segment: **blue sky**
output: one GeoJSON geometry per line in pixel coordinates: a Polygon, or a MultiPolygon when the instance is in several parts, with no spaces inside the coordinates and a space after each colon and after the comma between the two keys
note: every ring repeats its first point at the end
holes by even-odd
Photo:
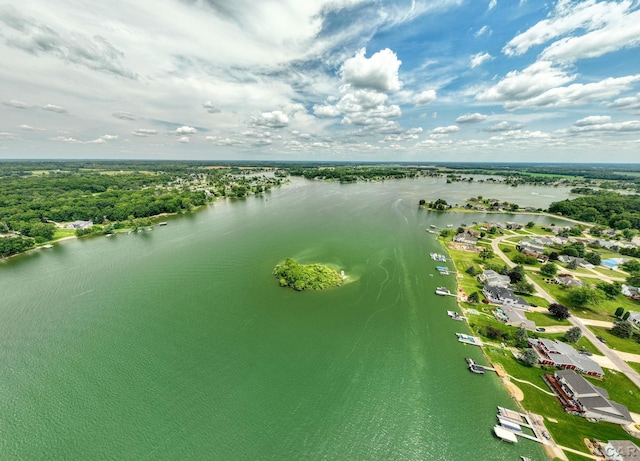
{"type": "Polygon", "coordinates": [[[640,0],[603,1],[473,0],[233,0],[153,0],[94,2],[79,0],[20,0],[0,5],[0,158],[39,158],[380,161],[471,161],[640,162],[640,0]]]}

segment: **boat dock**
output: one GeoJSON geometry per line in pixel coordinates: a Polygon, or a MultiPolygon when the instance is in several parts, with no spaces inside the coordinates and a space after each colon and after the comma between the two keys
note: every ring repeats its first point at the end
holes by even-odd
{"type": "Polygon", "coordinates": [[[528,413],[522,413],[501,407],[498,407],[498,412],[497,417],[500,423],[500,427],[511,432],[515,436],[521,437],[546,445],[550,443],[545,435],[547,431],[535,419],[535,415],[528,413]],[[534,434],[532,435],[525,433],[522,429],[523,427],[528,429],[534,434]]]}
{"type": "Polygon", "coordinates": [[[457,336],[459,341],[463,343],[482,347],[484,345],[483,344],[480,338],[471,336],[463,333],[456,333],[456,337],[457,336]]]}

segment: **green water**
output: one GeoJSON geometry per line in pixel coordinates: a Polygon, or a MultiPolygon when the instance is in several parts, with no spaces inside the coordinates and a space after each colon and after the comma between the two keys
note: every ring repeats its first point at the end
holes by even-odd
{"type": "MultiPolygon", "coordinates": [[[[534,443],[523,441],[512,447],[492,437],[496,405],[514,406],[494,375],[476,376],[466,371],[464,357],[481,358],[480,351],[457,342],[454,333],[464,327],[446,316],[455,300],[433,295],[437,284],[454,288],[454,277],[430,276],[435,265],[428,252],[442,251],[425,227],[460,223],[460,216],[432,213],[416,208],[419,198],[472,196],[471,189],[445,187],[442,181],[423,179],[382,183],[343,185],[299,181],[261,197],[217,204],[146,233],[70,241],[0,264],[0,459],[90,459],[147,460],[164,459],[279,460],[518,460],[520,454],[543,460],[543,451],[534,443]],[[330,264],[346,272],[350,283],[327,292],[299,293],[279,287],[271,272],[275,264],[287,257],[330,264]]],[[[563,199],[567,191],[518,188],[521,205],[546,206],[544,190],[563,199]]]]}

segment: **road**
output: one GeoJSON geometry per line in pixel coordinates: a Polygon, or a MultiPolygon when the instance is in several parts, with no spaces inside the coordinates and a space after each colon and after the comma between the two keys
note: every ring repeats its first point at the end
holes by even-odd
{"type": "MultiPolygon", "coordinates": [[[[594,333],[589,330],[581,320],[573,316],[568,319],[571,324],[580,328],[582,332],[583,336],[587,337],[601,353],[605,356],[637,386],[640,388],[640,375],[633,369],[614,351],[599,341],[594,333]]],[[[514,267],[516,264],[511,261],[500,249],[498,244],[504,240],[515,236],[513,235],[504,235],[494,239],[491,243],[492,249],[496,255],[502,259],[508,267],[514,267]]],[[[537,295],[545,299],[551,303],[558,303],[547,292],[527,276],[527,280],[533,285],[537,292],[537,295]]]]}

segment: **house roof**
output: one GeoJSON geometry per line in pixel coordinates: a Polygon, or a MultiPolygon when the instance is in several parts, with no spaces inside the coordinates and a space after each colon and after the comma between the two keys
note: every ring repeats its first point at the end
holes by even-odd
{"type": "Polygon", "coordinates": [[[604,372],[598,363],[587,356],[581,354],[571,346],[565,343],[558,341],[554,341],[544,338],[537,340],[539,344],[540,344],[553,355],[552,359],[557,365],[568,366],[573,366],[586,373],[595,373],[599,375],[604,375],[604,372]]]}
{"type": "Polygon", "coordinates": [[[555,373],[556,377],[561,378],[575,393],[574,397],[578,400],[585,410],[594,413],[598,413],[603,415],[622,419],[631,422],[632,418],[627,407],[610,400],[607,391],[592,384],[572,370],[560,370],[555,373]]]}

